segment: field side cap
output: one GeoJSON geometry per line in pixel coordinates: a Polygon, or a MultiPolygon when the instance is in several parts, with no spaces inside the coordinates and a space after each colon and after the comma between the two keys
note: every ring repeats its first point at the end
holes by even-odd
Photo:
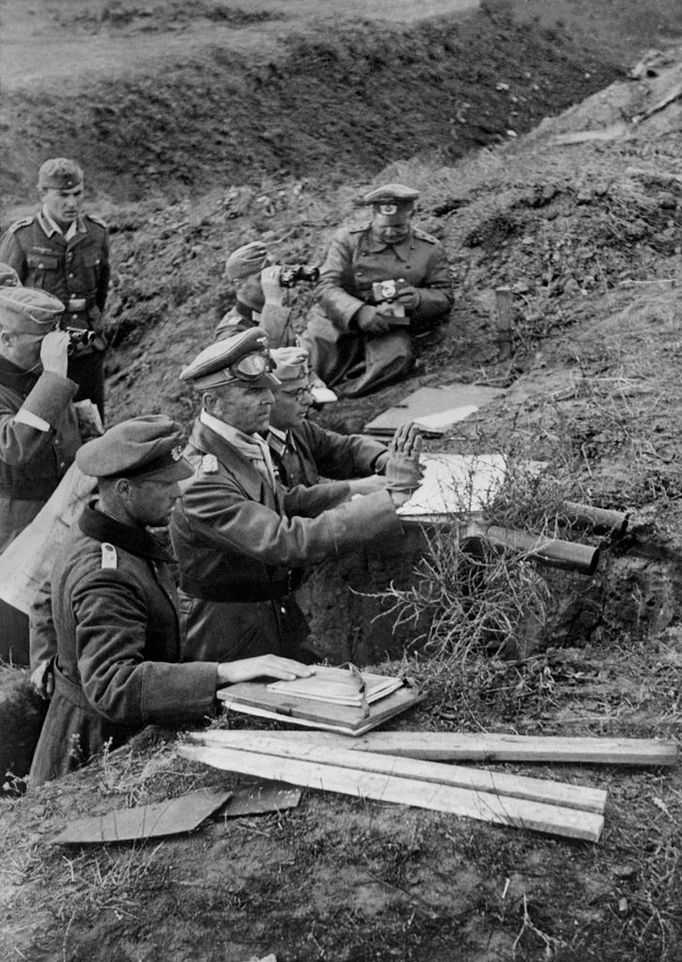
{"type": "Polygon", "coordinates": [[[304,348],[293,346],[273,349],[270,353],[275,363],[274,375],[283,383],[301,380],[308,381],[308,352],[304,348]]]}
{"type": "Polygon", "coordinates": [[[420,197],[419,191],[398,183],[392,183],[377,187],[371,190],[362,198],[362,202],[367,205],[382,204],[397,204],[401,205],[412,204],[420,197]]]}
{"type": "Polygon", "coordinates": [[[67,158],[55,158],[45,161],[39,169],[38,188],[50,188],[60,190],[69,190],[77,187],[83,183],[84,177],[82,168],[74,161],[67,158]]]}
{"type": "Polygon", "coordinates": [[[0,287],[21,287],[22,285],[16,270],[10,265],[0,261],[0,287]]]}
{"type": "Polygon", "coordinates": [[[268,250],[261,241],[254,241],[237,249],[228,257],[225,267],[225,272],[229,280],[234,281],[245,278],[252,274],[257,273],[264,267],[268,256],[268,250]]]}
{"type": "Polygon", "coordinates": [[[271,373],[274,364],[267,349],[267,334],[262,329],[254,327],[209,345],[188,365],[182,370],[180,376],[181,380],[192,382],[199,389],[216,387],[236,381],[258,387],[277,387],[281,382],[271,373]],[[240,361],[243,369],[239,370],[240,361]]]}
{"type": "Polygon", "coordinates": [[[121,477],[163,481],[180,481],[191,477],[194,473],[190,464],[182,455],[182,426],[165,415],[145,415],[124,421],[106,431],[102,436],[85,443],[76,453],[76,464],[86,474],[95,478],[121,477]]]}
{"type": "Polygon", "coordinates": [[[17,287],[0,287],[0,326],[3,330],[18,334],[27,334],[44,335],[54,328],[65,309],[63,303],[56,297],[42,290],[19,286],[17,287]]]}

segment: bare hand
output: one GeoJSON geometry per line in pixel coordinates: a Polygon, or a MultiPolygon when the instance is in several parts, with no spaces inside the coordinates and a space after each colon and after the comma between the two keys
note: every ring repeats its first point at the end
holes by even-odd
{"type": "Polygon", "coordinates": [[[355,315],[358,328],[364,333],[371,334],[381,334],[386,333],[392,329],[393,323],[393,314],[381,312],[375,307],[370,305],[364,305],[355,315]]]}
{"type": "Polygon", "coordinates": [[[30,676],[30,681],[37,694],[46,701],[50,700],[54,692],[54,659],[51,658],[39,663],[30,676]]]}
{"type": "Polygon", "coordinates": [[[264,297],[266,303],[280,306],[284,304],[286,289],[281,286],[280,281],[281,265],[271,265],[260,271],[260,281],[264,297]]]}
{"type": "Polygon", "coordinates": [[[389,448],[389,458],[386,465],[385,474],[387,482],[386,486],[396,507],[408,500],[410,496],[417,488],[421,482],[422,470],[420,463],[420,456],[422,444],[422,438],[418,427],[413,423],[407,423],[400,426],[396,431],[389,448]]]}
{"type": "Polygon", "coordinates": [[[67,374],[68,358],[69,336],[66,331],[56,330],[46,334],[41,343],[40,358],[44,371],[48,371],[59,375],[65,378],[67,374]]]}
{"type": "Polygon", "coordinates": [[[271,654],[270,654],[218,664],[217,680],[218,686],[248,681],[263,677],[270,677],[285,680],[292,680],[298,677],[308,677],[314,674],[314,670],[303,664],[291,659],[271,654]]]}

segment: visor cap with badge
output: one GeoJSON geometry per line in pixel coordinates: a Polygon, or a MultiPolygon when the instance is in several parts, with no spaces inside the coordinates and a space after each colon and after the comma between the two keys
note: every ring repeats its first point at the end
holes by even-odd
{"type": "Polygon", "coordinates": [[[181,371],[180,379],[189,382],[200,391],[233,383],[239,383],[254,387],[266,387],[275,388],[280,385],[280,381],[273,373],[275,364],[267,347],[267,333],[259,328],[251,328],[214,343],[205,349],[188,365],[181,371]]]}
{"type": "Polygon", "coordinates": [[[122,478],[171,482],[186,480],[195,473],[189,462],[183,457],[182,428],[180,424],[164,415],[144,415],[124,421],[106,431],[102,436],[87,442],[76,452],[76,462],[81,471],[94,478],[122,478]]]}
{"type": "Polygon", "coordinates": [[[21,286],[14,287],[0,287],[0,329],[17,334],[45,335],[55,328],[65,309],[63,303],[53,295],[45,291],[21,286]]]}
{"type": "Polygon", "coordinates": [[[418,191],[405,185],[397,183],[391,183],[374,188],[364,195],[362,199],[363,204],[369,206],[394,206],[400,208],[407,208],[411,209],[420,195],[418,191]]]}

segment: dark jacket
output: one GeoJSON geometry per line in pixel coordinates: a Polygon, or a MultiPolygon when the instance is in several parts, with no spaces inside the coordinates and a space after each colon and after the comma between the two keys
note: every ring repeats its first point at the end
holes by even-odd
{"type": "Polygon", "coordinates": [[[321,478],[340,480],[364,477],[380,472],[377,464],[387,452],[386,446],[375,439],[362,435],[343,435],[325,429],[318,424],[306,419],[287,431],[287,441],[284,445],[276,435],[269,434],[267,439],[272,453],[273,461],[277,467],[283,484],[288,487],[300,484],[310,486],[318,483],[321,478]]]}
{"type": "Polygon", "coordinates": [[[79,311],[67,315],[68,325],[100,331],[99,321],[106,303],[110,274],[108,231],[106,225],[98,218],[91,215],[79,216],[75,235],[68,240],[60,233],[54,230],[41,212],[13,223],[0,241],[0,261],[12,265],[24,286],[42,289],[59,298],[68,309],[72,297],[83,300],[85,305],[79,311]]]}
{"type": "Polygon", "coordinates": [[[78,388],[74,382],[51,372],[37,374],[24,371],[5,359],[0,357],[0,551],[35,517],[50,496],[72,462],[81,442],[76,414],[71,402],[78,388]],[[49,431],[42,430],[30,423],[33,416],[49,424],[49,431]]]}
{"type": "Polygon", "coordinates": [[[401,523],[385,490],[348,502],[349,486],[342,482],[272,491],[253,464],[226,440],[197,420],[185,453],[197,471],[186,483],[182,498],[174,507],[170,528],[173,549],[180,568],[181,607],[187,626],[185,657],[226,660],[266,653],[286,654],[289,640],[300,643],[303,625],[293,626],[280,620],[281,609],[295,584],[292,571],[334,556],[383,533],[402,533],[401,523]]]}
{"type": "Polygon", "coordinates": [[[171,560],[159,543],[146,531],[125,526],[87,506],[56,560],[52,577],[52,611],[58,646],[55,688],[31,770],[32,786],[57,777],[84,764],[110,740],[114,748],[147,724],[197,721],[214,710],[217,663],[180,664],[180,638],[175,588],[169,565],[171,560]]]}

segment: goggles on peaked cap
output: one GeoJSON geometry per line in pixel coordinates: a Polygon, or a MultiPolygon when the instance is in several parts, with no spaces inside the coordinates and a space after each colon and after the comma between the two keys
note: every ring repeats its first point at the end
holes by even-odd
{"type": "Polygon", "coordinates": [[[274,375],[275,363],[266,347],[267,335],[260,328],[252,328],[210,345],[199,354],[180,374],[180,379],[193,382],[196,387],[201,389],[216,387],[236,381],[256,387],[279,387],[280,381],[274,375]]]}

